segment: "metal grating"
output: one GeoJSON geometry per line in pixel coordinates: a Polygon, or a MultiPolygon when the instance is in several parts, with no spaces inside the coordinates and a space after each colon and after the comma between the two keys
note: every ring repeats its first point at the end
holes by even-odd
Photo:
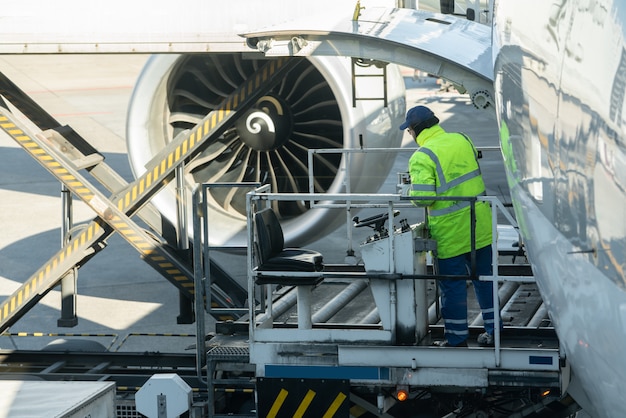
{"type": "Polygon", "coordinates": [[[247,360],[249,357],[249,346],[216,346],[207,351],[207,358],[210,360],[235,360],[240,359],[247,360]]]}
{"type": "Polygon", "coordinates": [[[136,407],[134,400],[116,400],[116,418],[146,418],[142,413],[137,412],[136,407]]]}

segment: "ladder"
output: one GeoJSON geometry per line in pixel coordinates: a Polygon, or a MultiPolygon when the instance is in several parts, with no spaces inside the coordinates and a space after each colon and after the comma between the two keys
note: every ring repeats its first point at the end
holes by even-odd
{"type": "MultiPolygon", "coordinates": [[[[203,146],[215,139],[225,131],[238,115],[247,110],[295,65],[296,59],[279,58],[264,65],[190,131],[178,136],[147,164],[145,173],[129,185],[104,162],[104,157],[70,127],[60,127],[57,122],[3,75],[0,73],[0,93],[43,131],[33,134],[10,111],[4,103],[0,103],[0,129],[16,141],[22,148],[91,208],[97,215],[88,225],[71,237],[70,241],[53,256],[0,305],[0,333],[5,331],[51,290],[71,270],[83,265],[106,246],[106,240],[112,233],[118,233],[136,249],[144,260],[178,288],[181,293],[193,299],[195,293],[193,267],[164,242],[145,231],[130,218],[136,214],[149,225],[158,225],[160,218],[155,209],[147,202],[173,179],[176,167],[191,160],[202,151],[203,146]],[[113,194],[107,197],[84,176],[83,171],[89,172],[113,194]]],[[[213,302],[225,307],[242,306],[247,296],[245,290],[225,274],[217,274],[221,269],[216,265],[215,278],[211,291],[213,302]]]]}
{"type": "Polygon", "coordinates": [[[388,63],[382,61],[357,58],[351,58],[351,65],[352,97],[352,106],[356,107],[356,101],[383,101],[383,107],[388,107],[387,82],[387,67],[388,63]],[[366,79],[379,78],[381,82],[381,89],[380,94],[383,96],[358,96],[357,91],[359,90],[357,86],[358,80],[359,78],[366,79]]]}

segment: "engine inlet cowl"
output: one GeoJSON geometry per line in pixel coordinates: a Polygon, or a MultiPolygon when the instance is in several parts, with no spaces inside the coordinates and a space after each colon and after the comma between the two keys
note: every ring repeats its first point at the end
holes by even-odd
{"type": "MultiPolygon", "coordinates": [[[[198,183],[247,182],[271,184],[273,192],[308,193],[308,149],[318,148],[399,147],[402,132],[397,129],[404,116],[404,84],[399,71],[393,67],[387,71],[388,107],[383,107],[382,102],[359,102],[353,107],[350,59],[327,57],[304,59],[250,109],[237,119],[221,136],[209,143],[201,153],[185,167],[187,185],[191,189],[198,183]]],[[[250,59],[239,53],[221,54],[157,55],[150,58],[142,72],[131,98],[127,123],[127,143],[131,167],[136,177],[145,171],[145,165],[179,133],[192,128],[264,64],[266,58],[250,59]]],[[[209,215],[212,221],[210,241],[212,245],[244,245],[246,240],[245,197],[248,189],[211,188],[210,192],[209,215]]],[[[307,202],[282,202],[275,202],[288,244],[304,243],[336,228],[343,219],[330,209],[310,210],[307,202]]],[[[350,171],[352,192],[376,192],[387,176],[396,155],[361,154],[353,156],[350,171]]],[[[346,173],[342,166],[344,159],[341,153],[314,155],[314,189],[316,193],[337,193],[344,190],[346,173]]],[[[171,224],[177,224],[175,190],[171,185],[153,199],[153,203],[171,224]]],[[[382,80],[377,81],[376,92],[382,89],[382,80]]],[[[362,96],[372,96],[367,92],[361,92],[362,96]]],[[[359,88],[369,88],[359,83],[359,88]]]]}

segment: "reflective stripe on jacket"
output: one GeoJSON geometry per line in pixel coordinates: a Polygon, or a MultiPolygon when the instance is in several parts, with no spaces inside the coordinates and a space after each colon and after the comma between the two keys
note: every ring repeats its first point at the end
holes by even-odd
{"type": "MultiPolygon", "coordinates": [[[[409,195],[422,197],[437,196],[479,196],[485,194],[485,187],[479,168],[476,149],[469,138],[459,133],[448,133],[438,125],[422,130],[416,140],[420,146],[410,158],[409,165],[412,186],[409,195]]],[[[428,219],[431,235],[437,242],[438,258],[448,258],[469,252],[471,248],[470,213],[470,201],[463,201],[424,200],[414,202],[421,206],[428,206],[428,219]]],[[[487,202],[476,202],[476,250],[491,244],[492,239],[491,210],[487,202]]]]}

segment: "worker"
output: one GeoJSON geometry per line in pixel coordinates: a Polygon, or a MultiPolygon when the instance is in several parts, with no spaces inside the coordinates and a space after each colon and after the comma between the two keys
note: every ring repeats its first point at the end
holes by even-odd
{"type": "MultiPolygon", "coordinates": [[[[471,271],[471,244],[470,200],[429,200],[428,197],[455,196],[472,197],[485,195],[485,188],[478,162],[478,153],[469,137],[461,133],[448,133],[439,124],[439,120],[427,106],[417,106],[408,110],[405,121],[400,127],[401,131],[406,129],[419,146],[408,161],[411,184],[407,189],[408,195],[422,198],[413,202],[417,205],[427,207],[427,219],[431,237],[437,242],[436,262],[438,274],[445,276],[468,276],[471,271]]],[[[467,291],[466,280],[449,278],[438,280],[441,297],[441,311],[444,322],[445,340],[435,343],[441,346],[466,347],[469,334],[467,319],[467,291]]],[[[475,275],[492,275],[492,217],[489,202],[475,201],[475,275]]],[[[478,336],[478,345],[493,346],[494,321],[493,292],[492,282],[473,279],[473,285],[482,313],[485,331],[478,336]]]]}

